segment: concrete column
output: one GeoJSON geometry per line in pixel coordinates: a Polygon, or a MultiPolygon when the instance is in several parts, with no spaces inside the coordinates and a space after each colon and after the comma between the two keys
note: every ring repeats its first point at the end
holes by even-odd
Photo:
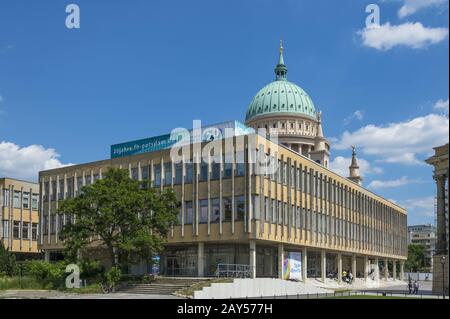
{"type": "Polygon", "coordinates": [[[404,280],[404,261],[401,261],[400,264],[400,280],[404,280]]]}
{"type": "Polygon", "coordinates": [[[342,255],[340,252],[337,256],[338,272],[338,282],[341,283],[342,281],[342,255]]]}
{"type": "Polygon", "coordinates": [[[396,270],[397,263],[394,259],[392,262],[393,264],[393,279],[396,280],[397,278],[397,268],[396,270]]]}
{"type": "Polygon", "coordinates": [[[321,276],[322,282],[325,282],[326,280],[326,252],[327,251],[323,250],[321,252],[321,276]]]}
{"type": "Polygon", "coordinates": [[[368,279],[369,268],[370,268],[369,264],[369,260],[367,256],[364,256],[364,278],[366,282],[368,279]]]}
{"type": "Polygon", "coordinates": [[[436,181],[437,193],[437,236],[436,251],[435,255],[443,254],[443,255],[447,254],[446,239],[446,228],[445,205],[445,182],[446,176],[441,174],[434,177],[436,181]]]}
{"type": "Polygon", "coordinates": [[[387,282],[389,276],[388,261],[388,259],[385,259],[384,262],[385,271],[384,272],[384,278],[387,282]]]}
{"type": "Polygon", "coordinates": [[[352,270],[353,278],[356,278],[357,267],[357,263],[356,256],[354,253],[352,256],[352,270]]]}
{"type": "Polygon", "coordinates": [[[204,254],[204,244],[203,242],[199,242],[198,245],[198,251],[197,255],[198,259],[197,261],[198,273],[198,277],[204,277],[204,259],[205,261],[204,254]]]}
{"type": "Polygon", "coordinates": [[[306,282],[307,278],[307,248],[303,248],[302,255],[302,276],[303,282],[306,282]]]}
{"type": "Polygon", "coordinates": [[[278,277],[279,279],[283,279],[284,277],[283,269],[284,255],[284,248],[282,243],[278,244],[278,277]]]}
{"type": "Polygon", "coordinates": [[[379,260],[377,256],[375,259],[375,280],[378,282],[380,278],[379,275],[379,260]]]}
{"type": "Polygon", "coordinates": [[[250,240],[250,247],[249,251],[250,259],[250,266],[252,273],[251,278],[255,279],[256,277],[256,244],[255,240],[250,240]]]}

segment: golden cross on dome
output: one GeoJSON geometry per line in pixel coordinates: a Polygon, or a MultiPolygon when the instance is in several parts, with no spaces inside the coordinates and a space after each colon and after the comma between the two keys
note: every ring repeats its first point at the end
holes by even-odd
{"type": "Polygon", "coordinates": [[[282,39],[280,39],[280,54],[284,53],[283,52],[283,51],[284,47],[283,49],[282,39]]]}

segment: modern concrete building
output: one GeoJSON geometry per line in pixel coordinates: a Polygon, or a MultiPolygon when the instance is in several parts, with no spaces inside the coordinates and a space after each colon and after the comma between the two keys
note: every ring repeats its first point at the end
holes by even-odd
{"type": "MultiPolygon", "coordinates": [[[[317,277],[323,280],[329,275],[341,280],[343,271],[352,271],[356,277],[379,276],[379,265],[389,265],[393,276],[397,278],[397,264],[402,273],[407,251],[407,215],[404,209],[364,188],[360,185],[327,169],[328,145],[321,136],[320,123],[314,122],[317,114],[309,97],[299,87],[286,83],[284,62],[281,54],[276,70],[277,81],[257,94],[276,96],[277,102],[271,100],[271,107],[281,108],[281,113],[297,120],[308,118],[310,125],[303,122],[293,136],[298,146],[282,138],[278,144],[263,132],[256,133],[238,122],[229,122],[204,128],[191,135],[181,162],[176,160],[172,151],[179,138],[173,134],[119,144],[111,146],[111,159],[40,172],[39,177],[41,192],[41,234],[40,245],[49,260],[57,256],[63,248],[59,233],[65,223],[69,222],[70,217],[57,213],[60,200],[78,195],[84,185],[90,184],[101,178],[106,170],[112,166],[127,169],[132,179],[148,181],[148,186],[159,189],[173,188],[181,204],[178,224],[170,230],[165,252],[160,256],[161,273],[168,276],[213,276],[222,270],[227,271],[244,270],[252,277],[286,277],[297,271],[297,278],[317,277]],[[314,150],[320,150],[321,160],[315,156],[311,143],[318,141],[324,145],[314,150]],[[290,106],[291,99],[297,102],[288,115],[282,109],[290,106]],[[226,134],[226,128],[233,128],[233,134],[226,134]],[[294,264],[301,267],[287,269],[294,264]]],[[[254,98],[247,112],[247,124],[258,128],[253,108],[259,113],[258,97],[254,98]]],[[[284,117],[275,123],[281,130],[289,119],[284,117]]],[[[274,112],[269,114],[273,120],[280,113],[274,112]]],[[[384,278],[389,277],[389,272],[384,272],[384,278]]]]}
{"type": "Polygon", "coordinates": [[[38,210],[39,206],[39,184],[28,182],[10,178],[0,178],[0,240],[4,245],[8,249],[15,254],[17,260],[21,260],[31,258],[35,258],[40,256],[38,248],[39,222],[38,210]]]}
{"type": "Polygon", "coordinates": [[[436,226],[429,224],[425,225],[416,225],[408,226],[408,244],[419,244],[424,246],[426,250],[426,259],[425,263],[431,270],[433,266],[433,256],[435,252],[436,246],[436,226]]]}
{"type": "Polygon", "coordinates": [[[448,295],[449,289],[448,287],[449,283],[448,270],[449,272],[448,251],[448,196],[449,160],[449,144],[448,144],[433,148],[435,149],[435,154],[426,160],[427,163],[434,166],[434,173],[433,177],[436,181],[437,195],[436,199],[437,201],[436,209],[437,217],[437,238],[436,251],[433,260],[433,292],[439,294],[444,291],[448,295]]]}

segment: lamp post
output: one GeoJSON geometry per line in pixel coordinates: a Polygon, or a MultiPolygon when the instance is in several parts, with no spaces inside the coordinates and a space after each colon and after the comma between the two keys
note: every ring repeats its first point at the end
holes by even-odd
{"type": "Polygon", "coordinates": [[[442,269],[442,285],[443,283],[442,289],[443,297],[445,300],[445,266],[446,258],[445,256],[441,256],[440,263],[441,261],[442,269]]]}

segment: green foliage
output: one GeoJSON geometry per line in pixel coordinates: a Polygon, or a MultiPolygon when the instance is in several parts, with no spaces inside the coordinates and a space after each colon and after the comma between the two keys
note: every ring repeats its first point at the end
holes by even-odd
{"type": "Polygon", "coordinates": [[[110,286],[114,286],[120,281],[121,277],[121,271],[119,267],[112,267],[105,273],[104,274],[103,282],[110,286]]]}
{"type": "Polygon", "coordinates": [[[80,276],[82,279],[91,280],[99,279],[104,272],[104,268],[99,261],[94,261],[86,259],[83,259],[78,262],[78,266],[80,267],[80,276]]]}
{"type": "Polygon", "coordinates": [[[14,277],[0,277],[0,290],[17,289],[42,289],[43,287],[41,282],[40,282],[36,279],[32,277],[26,277],[16,276],[14,277]]]}
{"type": "Polygon", "coordinates": [[[0,241],[0,276],[13,276],[17,274],[18,272],[18,268],[14,254],[9,251],[9,250],[5,248],[2,241],[0,241]]]}
{"type": "Polygon", "coordinates": [[[95,244],[101,245],[106,247],[114,267],[119,266],[119,262],[124,263],[133,263],[140,259],[148,259],[161,251],[171,225],[177,224],[178,204],[174,192],[170,189],[160,192],[153,189],[148,189],[140,182],[131,179],[127,170],[112,168],[105,173],[104,179],[98,180],[93,184],[83,187],[81,193],[78,197],[65,200],[60,203],[59,211],[75,217],[76,223],[66,225],[61,234],[65,244],[65,254],[70,258],[75,258],[79,251],[87,247],[91,238],[99,238],[95,244]]]}
{"type": "Polygon", "coordinates": [[[410,244],[408,247],[408,257],[406,262],[405,265],[406,270],[410,272],[415,272],[419,271],[425,267],[426,267],[425,249],[426,249],[424,245],[416,244],[410,244]]]}
{"type": "Polygon", "coordinates": [[[30,277],[34,279],[41,284],[43,288],[48,289],[56,289],[64,286],[65,279],[66,275],[67,275],[65,271],[67,264],[61,261],[56,263],[50,263],[40,260],[30,260],[24,263],[23,275],[30,277]]]}

